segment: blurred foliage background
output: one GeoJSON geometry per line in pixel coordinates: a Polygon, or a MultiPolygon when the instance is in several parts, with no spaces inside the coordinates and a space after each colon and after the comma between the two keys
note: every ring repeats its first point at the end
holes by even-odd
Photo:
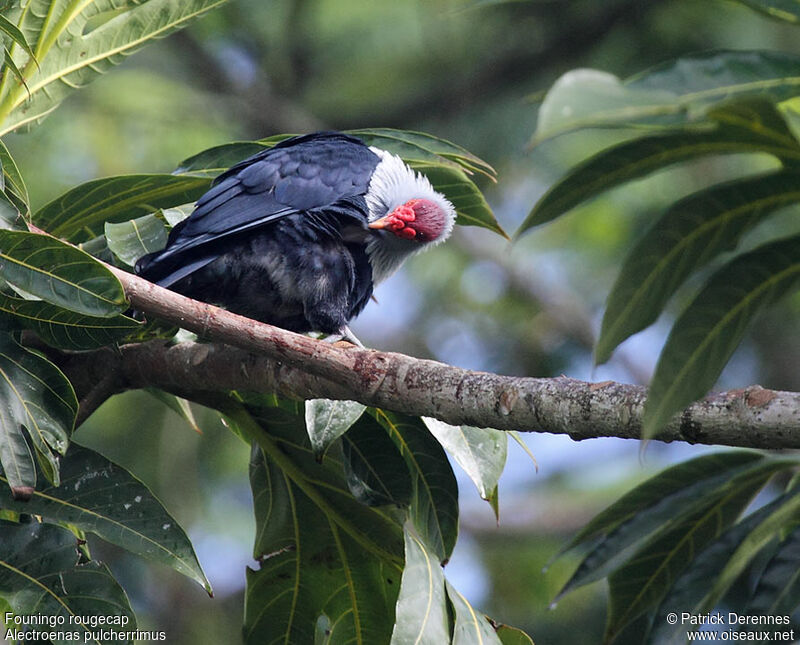
{"type": "MultiPolygon", "coordinates": [[[[81,181],[112,174],[171,171],[181,159],[212,145],[286,132],[380,126],[422,130],[457,142],[495,165],[500,182],[482,186],[503,227],[513,233],[544,190],[566,167],[621,136],[612,132],[564,136],[531,150],[538,100],[559,74],[576,67],[596,67],[623,77],[682,54],[715,48],[763,48],[800,54],[796,31],[724,0],[627,0],[586,1],[398,0],[390,3],[353,0],[233,0],[227,6],[125,61],[120,69],[70,97],[39,129],[5,139],[27,180],[34,209],[81,181]]],[[[376,298],[352,328],[368,346],[438,359],[455,365],[510,374],[647,382],[670,321],[662,321],[623,344],[608,364],[592,370],[592,345],[606,297],[626,248],[664,206],[708,179],[736,176],[768,163],[758,156],[731,156],[669,170],[610,194],[511,244],[484,230],[459,229],[450,243],[415,259],[377,291],[376,298]]],[[[512,450],[501,485],[499,526],[468,480],[462,480],[462,535],[448,570],[450,579],[472,602],[497,620],[526,629],[540,645],[600,641],[604,606],[603,584],[579,590],[548,611],[552,597],[569,572],[568,561],[544,574],[541,569],[565,539],[623,491],[667,463],[698,454],[704,448],[650,444],[644,453],[637,442],[598,440],[578,444],[565,437],[538,435],[525,438],[538,460],[538,473],[521,450],[512,450]]],[[[253,524],[247,474],[248,448],[210,416],[197,409],[201,436],[147,393],[137,392],[109,401],[74,437],[104,453],[145,480],[187,530],[217,594],[213,600],[171,570],[146,568],[131,557],[95,546],[129,591],[142,628],[166,629],[172,644],[236,642],[241,623],[244,568],[250,561],[253,524]]],[[[778,389],[800,390],[800,299],[796,296],[763,315],[722,376],[721,389],[757,383],[778,389]]],[[[787,232],[794,212],[752,233],[757,240],[787,232]]],[[[691,285],[674,299],[673,314],[691,292],[691,285]]]]}

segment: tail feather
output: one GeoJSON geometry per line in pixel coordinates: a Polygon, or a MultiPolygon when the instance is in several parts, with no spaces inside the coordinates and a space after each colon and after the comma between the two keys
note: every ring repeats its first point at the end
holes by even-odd
{"type": "Polygon", "coordinates": [[[136,263],[134,269],[136,274],[160,286],[167,288],[196,271],[211,263],[218,256],[214,255],[197,257],[189,261],[180,254],[159,251],[142,256],[136,263]]]}

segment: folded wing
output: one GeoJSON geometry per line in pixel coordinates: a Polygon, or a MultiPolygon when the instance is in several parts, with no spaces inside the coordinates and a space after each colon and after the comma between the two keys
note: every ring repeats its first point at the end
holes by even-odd
{"type": "Polygon", "coordinates": [[[359,140],[342,133],[314,133],[288,139],[237,164],[218,177],[210,190],[198,200],[194,212],[185,220],[174,227],[164,250],[144,256],[136,263],[136,273],[163,286],[169,286],[210,263],[240,235],[259,230],[286,216],[321,209],[365,193],[379,158],[359,140]]]}

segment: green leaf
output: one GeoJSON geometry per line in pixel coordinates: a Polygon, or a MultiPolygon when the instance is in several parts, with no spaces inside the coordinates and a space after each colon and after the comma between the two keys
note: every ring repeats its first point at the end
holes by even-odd
{"type": "Polygon", "coordinates": [[[5,71],[10,71],[13,75],[25,89],[29,91],[29,89],[22,71],[19,68],[12,57],[10,50],[4,46],[2,47],[3,61],[3,65],[0,70],[5,71]]]}
{"type": "Polygon", "coordinates": [[[251,463],[250,476],[255,502],[257,534],[256,549],[261,569],[247,571],[247,588],[245,606],[244,641],[249,645],[260,645],[267,642],[314,643],[322,628],[325,643],[349,642],[361,645],[387,642],[394,619],[394,607],[400,576],[399,566],[385,561],[374,553],[364,549],[327,513],[269,456],[258,447],[254,447],[251,463]]]}
{"type": "Polygon", "coordinates": [[[587,523],[570,542],[560,551],[559,555],[566,553],[603,535],[607,535],[624,523],[637,517],[646,510],[678,494],[689,498],[697,496],[697,486],[707,487],[706,481],[711,479],[711,486],[715,486],[718,478],[727,479],[736,473],[764,462],[765,457],[761,453],[740,450],[705,455],[668,467],[630,491],[587,523]]]}
{"type": "Polygon", "coordinates": [[[475,611],[464,596],[459,593],[449,582],[445,581],[447,595],[454,609],[455,619],[452,642],[453,645],[503,645],[488,619],[483,615],[475,611]]]}
{"type": "Polygon", "coordinates": [[[800,202],[800,171],[787,169],[755,177],[727,182],[688,196],[670,207],[630,251],[609,296],[596,351],[597,363],[605,362],[619,343],[656,320],[669,299],[690,275],[721,253],[733,249],[743,235],[779,208],[800,202]]]}
{"type": "MultiPolygon", "coordinates": [[[[14,45],[18,45],[33,62],[38,65],[33,52],[26,40],[24,35],[15,24],[8,20],[4,15],[0,14],[0,31],[8,37],[14,45]]],[[[2,46],[2,65],[0,65],[0,70],[6,67],[26,90],[29,96],[29,89],[27,85],[25,77],[12,56],[12,50],[4,43],[2,46]]]]}
{"type": "MultiPolygon", "coordinates": [[[[281,475],[289,483],[313,502],[317,509],[316,513],[324,516],[329,523],[335,524],[342,533],[350,536],[364,551],[393,566],[401,564],[402,550],[401,524],[396,515],[382,509],[368,508],[354,499],[344,481],[341,453],[332,449],[328,451],[321,462],[315,458],[304,429],[304,414],[302,402],[291,402],[271,397],[256,397],[254,401],[248,401],[248,411],[229,399],[221,399],[213,406],[224,413],[240,435],[258,444],[281,475]]],[[[274,550],[269,532],[282,524],[276,520],[271,520],[260,527],[256,543],[256,558],[274,550]]],[[[256,497],[256,516],[262,516],[259,506],[261,500],[256,497]]],[[[266,507],[271,507],[273,502],[265,501],[266,507]]]]}
{"type": "Polygon", "coordinates": [[[145,388],[146,391],[160,401],[185,421],[189,426],[193,430],[199,434],[203,433],[197,422],[188,400],[182,398],[168,393],[162,390],[155,388],[145,388]]]}
{"type": "Polygon", "coordinates": [[[110,345],[134,333],[142,327],[142,323],[123,315],[107,318],[85,316],[42,301],[34,301],[11,297],[0,293],[0,319],[8,329],[29,329],[35,332],[44,342],[53,347],[70,350],[87,350],[110,345]]]}
{"type": "Polygon", "coordinates": [[[187,218],[191,214],[194,209],[194,202],[185,204],[169,208],[164,208],[159,211],[160,214],[166,222],[170,229],[180,222],[187,218]]]}
{"type": "Polygon", "coordinates": [[[9,334],[1,333],[0,338],[0,462],[12,491],[19,498],[29,497],[36,482],[36,472],[32,454],[22,429],[23,425],[35,449],[45,455],[52,449],[64,455],[73,428],[78,405],[72,386],[62,372],[52,363],[38,354],[23,348],[9,334]]]}
{"type": "Polygon", "coordinates": [[[298,515],[293,493],[294,489],[291,481],[273,461],[269,459],[257,445],[252,444],[249,468],[250,484],[253,496],[256,531],[253,549],[253,557],[259,562],[295,548],[297,532],[301,527],[302,518],[298,515]]]}
{"type": "MultiPolygon", "coordinates": [[[[344,131],[362,140],[365,144],[386,150],[400,157],[407,162],[430,163],[434,165],[446,165],[464,170],[469,173],[478,172],[493,180],[496,176],[496,172],[492,166],[464,148],[446,140],[426,133],[388,128],[367,128],[344,131]]],[[[290,134],[280,134],[253,142],[237,142],[215,147],[191,157],[180,164],[177,172],[188,172],[205,170],[218,173],[239,161],[265,148],[269,148],[294,135],[290,134]]]]}
{"type": "Polygon", "coordinates": [[[800,604],[800,528],[795,528],[780,544],[778,548],[756,581],[755,588],[747,608],[747,615],[791,615],[800,604]]]}
{"type": "Polygon", "coordinates": [[[407,163],[412,162],[452,165],[461,168],[469,173],[478,172],[493,180],[497,177],[495,169],[490,165],[464,148],[448,141],[425,133],[387,128],[370,128],[366,129],[349,130],[348,134],[358,137],[368,145],[386,150],[404,159],[407,163]]]}
{"type": "MultiPolygon", "coordinates": [[[[124,469],[96,452],[73,443],[61,461],[61,485],[47,486],[34,491],[30,500],[23,502],[16,501],[8,494],[0,495],[0,507],[24,513],[39,515],[53,522],[68,523],[144,558],[170,567],[197,582],[211,594],[211,587],[200,566],[186,533],[144,484],[124,469]]],[[[4,471],[0,476],[0,480],[7,481],[4,471]]]]}
{"type": "Polygon", "coordinates": [[[112,265],[114,261],[114,256],[108,248],[106,241],[105,235],[101,234],[84,242],[78,243],[76,246],[82,250],[99,259],[112,265]]]}
{"type": "Polygon", "coordinates": [[[134,343],[157,339],[172,341],[180,330],[176,327],[156,318],[152,318],[144,323],[130,334],[126,335],[123,341],[127,343],[134,343]]]}
{"type": "Polygon", "coordinates": [[[520,448],[524,451],[531,461],[535,469],[538,473],[538,463],[534,454],[528,445],[524,440],[518,431],[506,430],[507,436],[511,437],[514,442],[518,444],[520,448]]]}
{"type": "Polygon", "coordinates": [[[684,57],[655,67],[625,81],[607,73],[594,70],[574,70],[562,76],[547,93],[539,112],[539,120],[534,138],[537,143],[566,132],[585,127],[627,127],[662,128],[702,121],[706,118],[705,111],[709,106],[722,100],[740,97],[761,97],[777,102],[800,95],[800,57],[777,52],[761,51],[711,51],[684,57]]]}
{"type": "Polygon", "coordinates": [[[18,3],[6,12],[6,17],[20,27],[38,60],[38,66],[29,59],[22,69],[22,76],[27,79],[27,89],[10,81],[7,71],[0,86],[0,136],[10,131],[35,124],[51,111],[74,89],[85,86],[152,39],[162,37],[184,26],[191,20],[211,9],[224,4],[225,0],[184,0],[180,3],[169,0],[88,0],[78,3],[61,0],[31,0],[20,7],[18,3]],[[97,24],[105,15],[111,15],[107,21],[97,24]]]}
{"type": "Polygon", "coordinates": [[[409,166],[427,177],[435,189],[443,194],[455,207],[457,214],[456,223],[460,225],[484,227],[508,238],[508,236],[497,221],[483,194],[461,169],[448,166],[417,162],[410,162],[409,166]]]}
{"type": "Polygon", "coordinates": [[[430,551],[425,542],[416,532],[412,524],[408,523],[404,526],[405,550],[405,562],[396,611],[396,621],[391,640],[391,645],[440,645],[451,642],[446,600],[444,575],[438,561],[437,553],[430,551]]]}
{"type": "Polygon", "coordinates": [[[628,561],[609,576],[609,609],[605,640],[610,643],[623,628],[648,610],[657,606],[681,572],[692,565],[696,555],[732,524],[761,488],[772,473],[768,473],[750,486],[732,487],[730,491],[701,508],[683,521],[665,531],[661,531],[648,540],[628,561]]]}
{"type": "Polygon", "coordinates": [[[67,239],[74,243],[84,242],[104,233],[104,225],[108,222],[121,222],[152,213],[155,209],[174,207],[197,200],[208,188],[211,182],[205,177],[181,176],[166,174],[143,174],[111,177],[90,181],[75,187],[44,206],[34,213],[33,220],[36,225],[55,236],[67,239]]]}
{"type": "Polygon", "coordinates": [[[29,199],[27,189],[21,174],[16,164],[4,143],[0,140],[0,165],[2,166],[3,190],[15,206],[23,215],[27,216],[30,210],[29,199]]]}
{"type": "Polygon", "coordinates": [[[338,401],[323,399],[312,399],[305,402],[305,414],[306,428],[314,453],[318,457],[324,454],[330,444],[346,432],[361,416],[367,407],[355,401],[338,401]]]}
{"type": "Polygon", "coordinates": [[[800,2],[797,0],[735,0],[751,8],[775,19],[792,23],[800,23],[800,2]]]}
{"type": "Polygon", "coordinates": [[[643,436],[650,439],[677,412],[706,393],[713,385],[731,355],[742,339],[749,323],[760,310],[796,288],[800,280],[800,235],[760,246],[751,252],[739,256],[715,273],[700,293],[675,322],[661,355],[652,380],[643,416],[643,436]]]}
{"type": "Polygon", "coordinates": [[[427,428],[463,469],[475,484],[481,497],[486,500],[490,499],[505,465],[507,454],[507,434],[503,431],[487,428],[477,428],[469,426],[453,426],[432,418],[423,418],[427,428]]]}
{"type": "Polygon", "coordinates": [[[412,493],[412,482],[407,465],[393,441],[371,415],[362,415],[342,438],[342,449],[345,475],[347,479],[348,487],[355,498],[367,505],[393,504],[397,506],[407,506],[411,503],[412,493]]]}
{"type": "MultiPolygon", "coordinates": [[[[792,495],[786,494],[754,512],[730,528],[695,557],[694,562],[675,582],[663,600],[656,614],[649,642],[666,645],[686,642],[686,626],[679,621],[673,625],[667,620],[668,613],[678,610],[696,615],[712,610],[727,589],[714,584],[737,550],[754,530],[792,499],[792,495]]],[[[794,499],[800,499],[795,493],[794,499]]]]}
{"type": "Polygon", "coordinates": [[[220,145],[202,151],[182,161],[175,170],[175,174],[191,174],[197,176],[212,178],[223,172],[232,166],[263,150],[271,148],[274,143],[270,145],[261,142],[245,141],[239,141],[220,145]]]}
{"type": "Polygon", "coordinates": [[[21,231],[0,230],[0,277],[29,293],[51,303],[72,311],[92,316],[111,317],[125,310],[128,306],[122,286],[117,278],[94,258],[87,253],[49,236],[21,231]]]}
{"type": "Polygon", "coordinates": [[[16,204],[9,198],[8,193],[0,192],[0,229],[17,230],[27,230],[27,225],[25,220],[16,204]]]}
{"type": "MultiPolygon", "coordinates": [[[[16,44],[20,46],[23,50],[31,59],[35,59],[34,53],[29,45],[26,41],[24,34],[20,31],[18,27],[1,14],[0,15],[0,32],[5,34],[16,44]]],[[[7,60],[9,55],[7,49],[7,60]]]]}
{"type": "Polygon", "coordinates": [[[497,634],[500,640],[503,645],[534,645],[533,640],[525,633],[521,630],[505,625],[499,625],[497,629],[497,634]]]}
{"type": "Polygon", "coordinates": [[[537,125],[532,143],[537,145],[556,136],[582,128],[595,127],[629,127],[633,124],[649,124],[651,128],[675,126],[681,123],[683,109],[679,101],[679,95],[665,87],[656,89],[628,87],[626,83],[612,74],[595,69],[576,69],[568,72],[559,78],[548,91],[539,109],[537,125]]]}
{"type": "Polygon", "coordinates": [[[163,222],[154,215],[148,215],[119,223],[105,222],[104,231],[108,247],[116,257],[129,266],[133,266],[140,257],[146,254],[163,249],[166,245],[167,235],[163,222]]]}
{"type": "Polygon", "coordinates": [[[406,462],[412,481],[412,495],[409,513],[416,530],[428,550],[437,555],[440,561],[447,561],[456,542],[458,527],[458,489],[455,477],[444,451],[420,418],[403,415],[380,409],[370,409],[370,413],[387,432],[406,462]]]}
{"type": "Polygon", "coordinates": [[[567,549],[600,533],[592,548],[559,594],[559,598],[569,591],[610,574],[631,558],[651,536],[671,531],[682,524],[693,514],[736,492],[763,483],[775,472],[797,462],[792,460],[775,460],[744,452],[735,452],[731,456],[715,455],[698,459],[668,470],[635,489],[590,523],[567,549]],[[719,469],[703,473],[698,471],[704,466],[709,468],[719,464],[719,469]],[[662,498],[657,496],[659,491],[663,492],[662,498]]]}
{"type": "MultiPolygon", "coordinates": [[[[105,566],[96,562],[81,563],[75,534],[58,526],[33,522],[18,524],[0,519],[0,541],[4,545],[0,558],[0,594],[18,616],[43,615],[64,623],[56,630],[47,625],[30,625],[34,632],[66,631],[75,634],[74,641],[89,643],[132,642],[121,634],[136,629],[136,620],[125,593],[105,566]],[[93,617],[106,617],[108,623],[93,628],[76,621],[74,617],[93,617]],[[105,638],[99,632],[109,630],[118,634],[105,638]]],[[[69,640],[57,640],[58,644],[69,640]]]]}
{"type": "Polygon", "coordinates": [[[723,105],[709,111],[708,116],[718,122],[715,128],[700,132],[693,132],[683,128],[673,133],[653,135],[624,142],[602,151],[573,168],[539,200],[516,233],[516,238],[530,228],[548,222],[588,199],[622,184],[673,164],[702,156],[752,152],[764,152],[796,162],[800,159],[800,146],[789,129],[783,117],[772,104],[762,100],[749,99],[723,105]]]}
{"type": "Polygon", "coordinates": [[[800,493],[790,494],[742,540],[720,573],[709,593],[709,597],[719,598],[732,585],[758,553],[772,540],[787,528],[796,528],[800,514],[800,493]]]}

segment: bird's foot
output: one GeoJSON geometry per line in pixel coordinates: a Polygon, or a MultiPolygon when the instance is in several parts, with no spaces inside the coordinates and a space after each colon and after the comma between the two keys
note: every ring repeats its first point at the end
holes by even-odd
{"type": "Polygon", "coordinates": [[[343,327],[339,329],[338,333],[327,336],[323,341],[333,343],[344,340],[360,348],[366,348],[354,334],[346,324],[343,327]]]}

